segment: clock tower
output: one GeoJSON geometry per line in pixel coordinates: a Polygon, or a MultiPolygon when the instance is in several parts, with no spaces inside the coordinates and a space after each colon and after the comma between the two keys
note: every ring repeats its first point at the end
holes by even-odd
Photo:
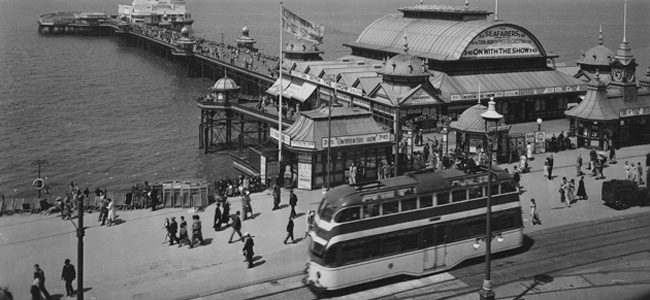
{"type": "Polygon", "coordinates": [[[625,1],[624,18],[624,33],[623,40],[621,41],[616,53],[615,58],[610,64],[611,68],[611,74],[612,80],[610,84],[610,89],[617,89],[625,102],[630,101],[636,101],[636,82],[635,73],[637,64],[626,39],[626,25],[627,5],[627,1],[625,1]]]}

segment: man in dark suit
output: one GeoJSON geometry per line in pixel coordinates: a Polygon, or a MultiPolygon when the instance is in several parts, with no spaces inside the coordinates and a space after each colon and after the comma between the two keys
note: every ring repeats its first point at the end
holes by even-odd
{"type": "Polygon", "coordinates": [[[293,219],[294,218],[290,217],[288,223],[286,230],[287,230],[287,235],[284,241],[284,244],[286,244],[290,237],[293,243],[295,243],[293,232],[294,228],[294,224],[293,219]]]}
{"type": "Polygon", "coordinates": [[[215,210],[214,220],[213,227],[215,231],[219,231],[221,229],[221,225],[222,221],[221,222],[222,216],[222,214],[220,209],[221,205],[221,203],[217,202],[215,210]]]}
{"type": "Polygon", "coordinates": [[[44,285],[45,280],[45,276],[43,270],[41,269],[40,268],[38,264],[37,263],[34,267],[34,279],[38,279],[38,287],[43,294],[47,300],[51,300],[51,297],[44,285]]]}
{"type": "Polygon", "coordinates": [[[248,263],[248,268],[252,268],[253,264],[254,250],[253,251],[254,242],[252,238],[249,233],[245,233],[244,237],[244,246],[242,251],[248,263]]]}
{"type": "Polygon", "coordinates": [[[298,199],[296,195],[294,194],[293,189],[290,189],[290,198],[289,203],[291,207],[291,211],[290,216],[291,218],[295,216],[297,214],[295,210],[295,207],[297,204],[298,199]]]}
{"type": "Polygon", "coordinates": [[[232,221],[231,226],[233,230],[228,243],[232,243],[232,239],[236,233],[240,236],[240,240],[244,241],[243,240],[243,237],[241,233],[241,220],[239,216],[241,215],[240,211],[237,211],[235,215],[232,216],[232,221]]]}
{"type": "Polygon", "coordinates": [[[64,266],[62,272],[61,279],[65,281],[66,294],[68,297],[72,297],[74,293],[74,291],[72,285],[72,281],[76,278],[76,274],[74,266],[71,264],[69,259],[65,259],[64,266]]]}
{"type": "Polygon", "coordinates": [[[170,245],[174,245],[174,241],[177,241],[178,244],[180,244],[180,240],[177,236],[176,234],[178,230],[178,224],[176,221],[175,217],[171,217],[171,222],[168,229],[170,237],[170,245]]]}
{"type": "Polygon", "coordinates": [[[549,173],[548,171],[549,176],[549,180],[552,180],[553,178],[553,176],[552,175],[554,162],[553,155],[550,155],[548,159],[548,165],[549,173]]]}

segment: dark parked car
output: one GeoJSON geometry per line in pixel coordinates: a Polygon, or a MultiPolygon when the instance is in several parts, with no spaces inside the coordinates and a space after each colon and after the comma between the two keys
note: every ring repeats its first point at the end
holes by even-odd
{"type": "Polygon", "coordinates": [[[631,206],[646,206],[650,205],[650,195],[647,188],[639,188],[638,185],[631,181],[627,180],[611,180],[603,182],[602,191],[602,198],[606,205],[618,210],[629,208],[631,206]]]}

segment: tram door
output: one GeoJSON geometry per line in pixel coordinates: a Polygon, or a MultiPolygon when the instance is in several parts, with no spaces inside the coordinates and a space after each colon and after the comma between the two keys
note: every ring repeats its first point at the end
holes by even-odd
{"type": "Polygon", "coordinates": [[[446,262],[446,252],[447,226],[435,225],[433,227],[425,229],[423,240],[425,249],[424,256],[424,270],[445,266],[446,262]]]}

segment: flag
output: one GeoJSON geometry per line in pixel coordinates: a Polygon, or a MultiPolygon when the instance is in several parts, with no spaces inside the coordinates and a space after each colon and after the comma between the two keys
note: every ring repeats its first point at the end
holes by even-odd
{"type": "Polygon", "coordinates": [[[297,38],[307,40],[321,44],[323,41],[324,26],[314,23],[299,16],[294,13],[283,7],[282,10],[282,26],[285,31],[292,34],[297,38]]]}

